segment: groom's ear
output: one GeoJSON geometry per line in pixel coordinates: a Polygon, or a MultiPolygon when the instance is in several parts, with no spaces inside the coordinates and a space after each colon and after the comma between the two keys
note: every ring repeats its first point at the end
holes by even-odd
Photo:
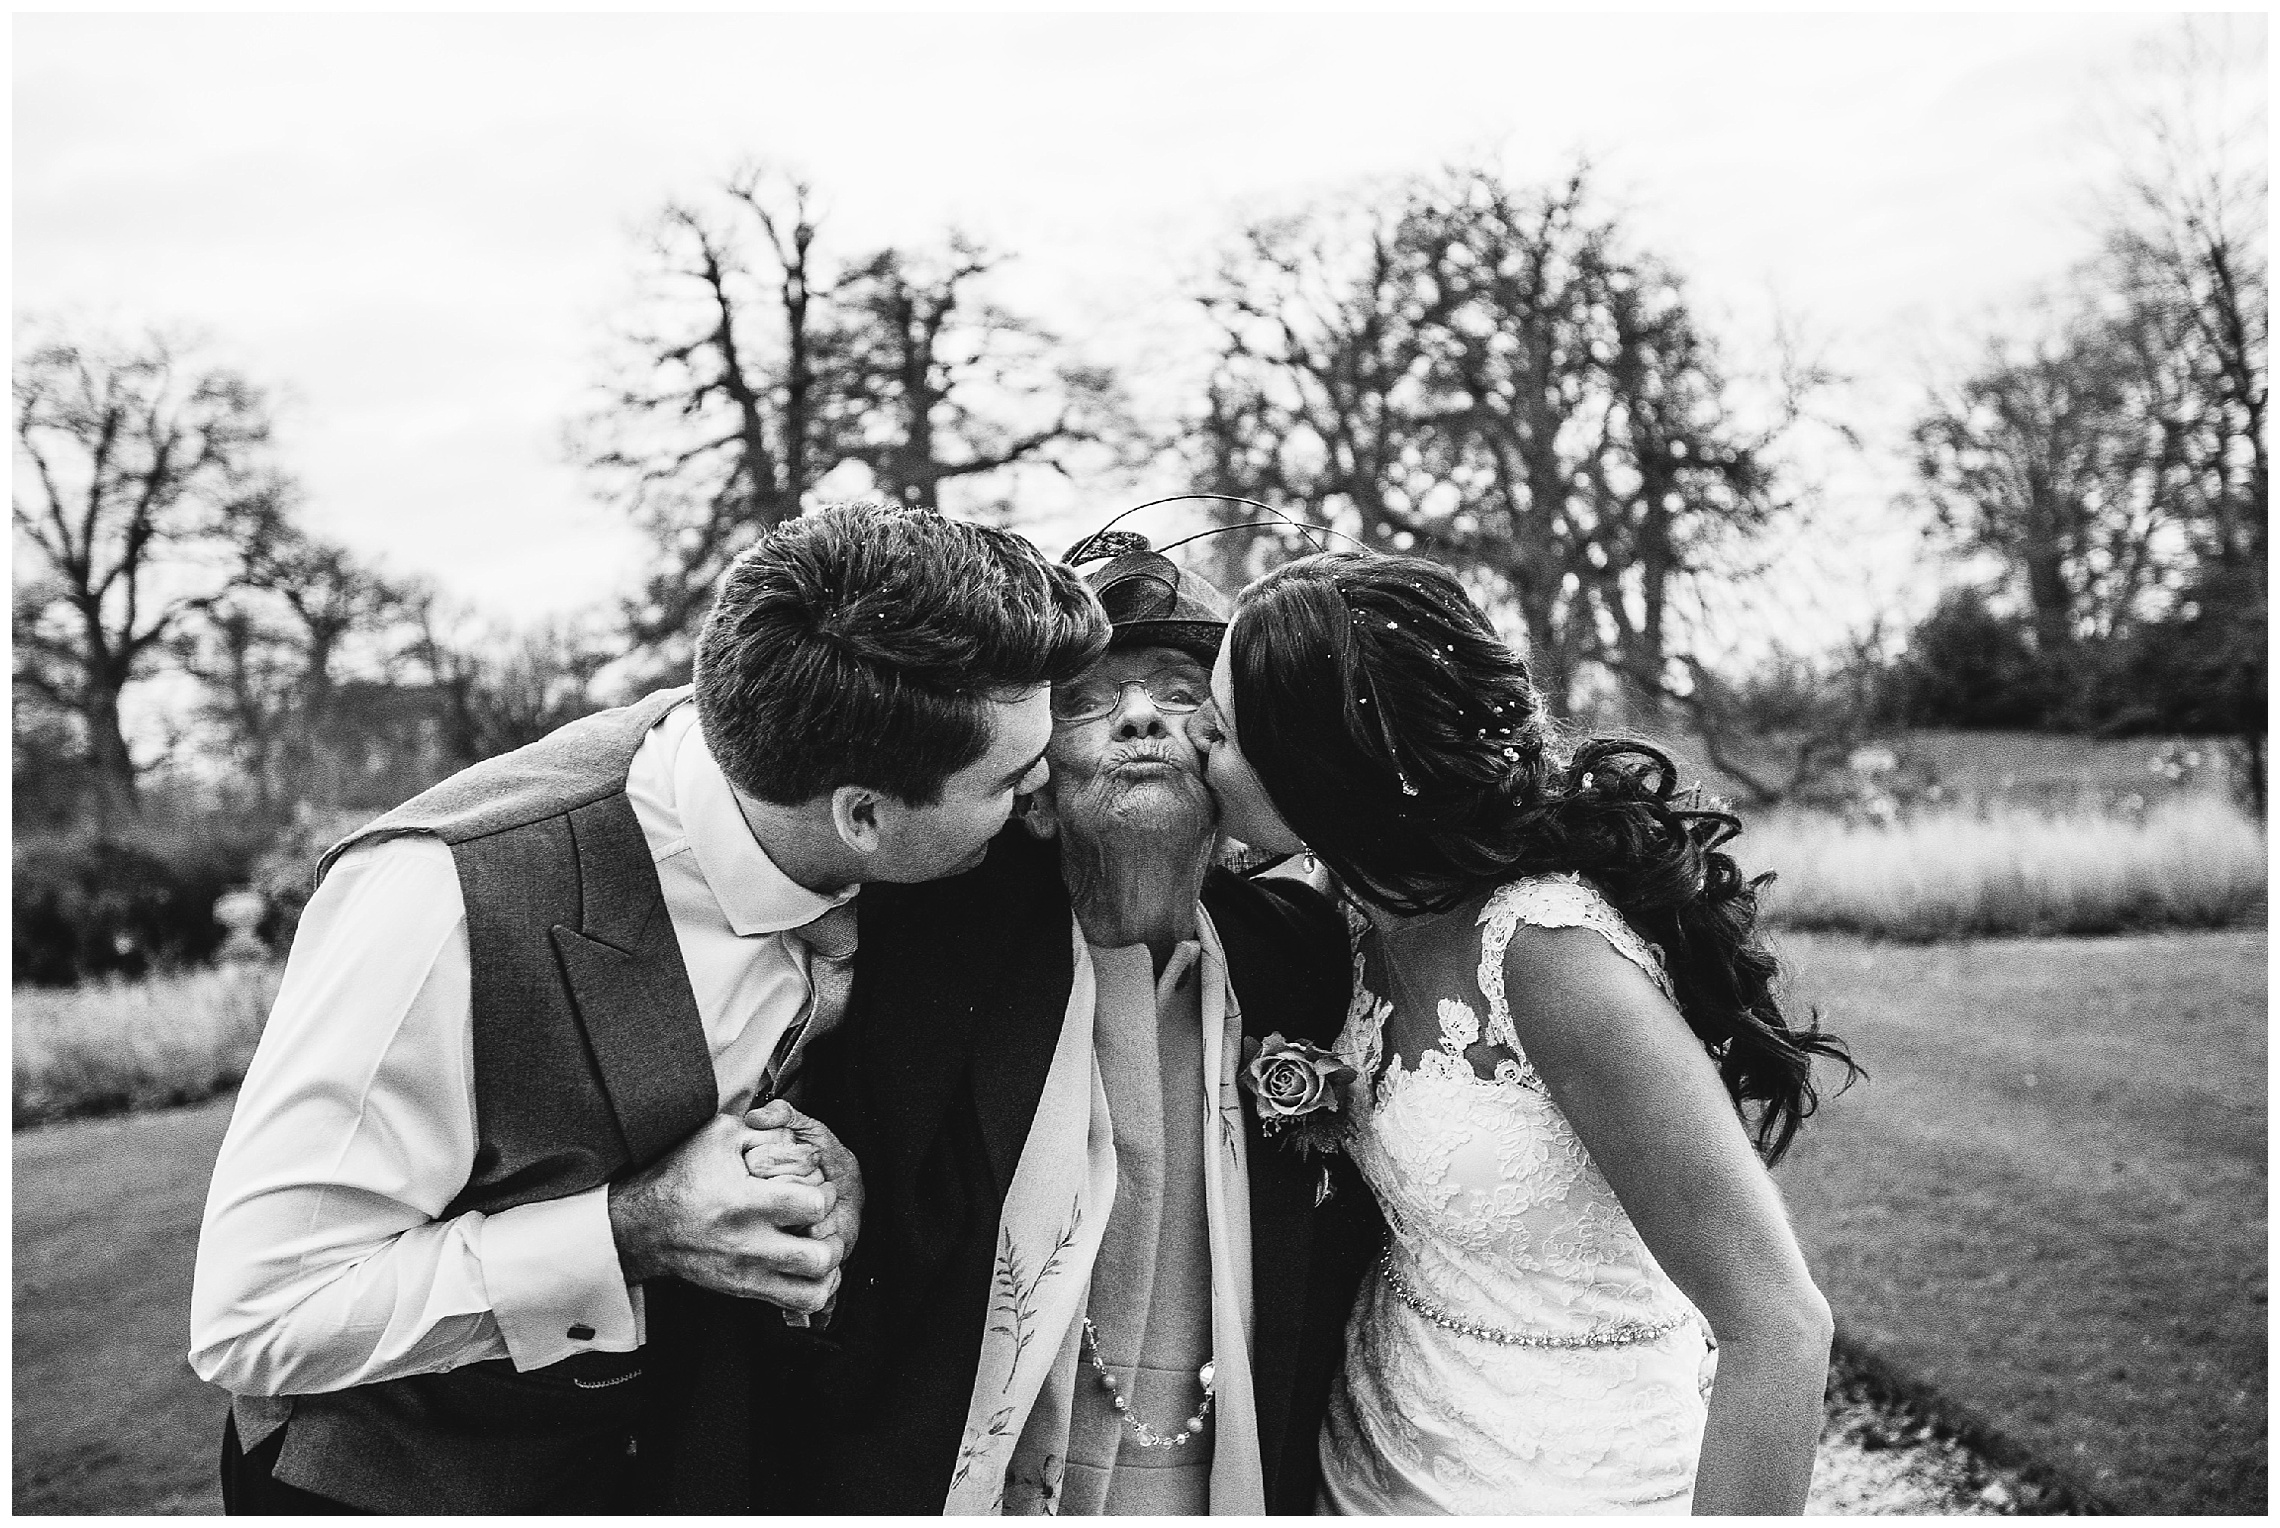
{"type": "Polygon", "coordinates": [[[1039,840],[1051,840],[1057,835],[1058,823],[1057,813],[1048,792],[1042,790],[1017,797],[1014,807],[1013,815],[1030,835],[1039,840]]]}
{"type": "Polygon", "coordinates": [[[844,785],[833,790],[830,800],[833,825],[842,842],[855,852],[867,855],[877,851],[882,836],[879,816],[882,793],[867,787],[844,785]]]}

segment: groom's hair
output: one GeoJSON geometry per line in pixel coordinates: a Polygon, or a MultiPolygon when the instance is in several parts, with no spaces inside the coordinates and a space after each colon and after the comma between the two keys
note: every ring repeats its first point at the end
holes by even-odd
{"type": "Polygon", "coordinates": [[[922,511],[869,503],[832,505],[769,530],[731,566],[698,638],[694,691],[706,742],[730,782],[762,800],[790,806],[854,783],[918,806],[937,802],[946,779],[985,755],[992,741],[988,705],[1036,686],[1067,681],[1091,666],[1111,634],[1099,602],[1074,573],[1050,561],[1020,535],[922,511]]]}

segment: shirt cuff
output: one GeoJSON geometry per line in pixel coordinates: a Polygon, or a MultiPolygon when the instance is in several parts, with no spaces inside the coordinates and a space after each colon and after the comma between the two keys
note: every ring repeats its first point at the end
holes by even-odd
{"type": "Polygon", "coordinates": [[[640,1334],[631,1298],[620,1265],[608,1213],[607,1184],[576,1195],[514,1207],[485,1216],[479,1245],[485,1288],[511,1361],[519,1372],[537,1369],[585,1352],[631,1352],[640,1346],[640,1334]]]}

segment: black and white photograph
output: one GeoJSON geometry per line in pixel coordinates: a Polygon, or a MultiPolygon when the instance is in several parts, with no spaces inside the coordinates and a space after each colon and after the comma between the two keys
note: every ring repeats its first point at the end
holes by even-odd
{"type": "Polygon", "coordinates": [[[2268,18],[2254,12],[70,11],[12,16],[12,1510],[19,1515],[2265,1515],[2269,1511],[2268,18]]]}

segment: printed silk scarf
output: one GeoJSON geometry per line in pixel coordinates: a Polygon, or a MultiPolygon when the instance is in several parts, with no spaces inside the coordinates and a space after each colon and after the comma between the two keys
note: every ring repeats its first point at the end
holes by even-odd
{"type": "MultiPolygon", "coordinates": [[[[1096,980],[1083,933],[1072,918],[1074,979],[1055,1054],[1001,1213],[988,1322],[957,1461],[944,1507],[945,1515],[1029,1515],[1053,1513],[1070,1432],[1087,1302],[1118,1179],[1106,1090],[1094,1052],[1096,980]]],[[[1204,1155],[1216,1393],[1209,1509],[1215,1514],[1262,1515],[1266,1509],[1250,1363],[1251,1252],[1241,1095],[1237,1083],[1242,1023],[1215,928],[1199,906],[1204,1076],[1217,1079],[1213,1135],[1204,1155]]]]}

